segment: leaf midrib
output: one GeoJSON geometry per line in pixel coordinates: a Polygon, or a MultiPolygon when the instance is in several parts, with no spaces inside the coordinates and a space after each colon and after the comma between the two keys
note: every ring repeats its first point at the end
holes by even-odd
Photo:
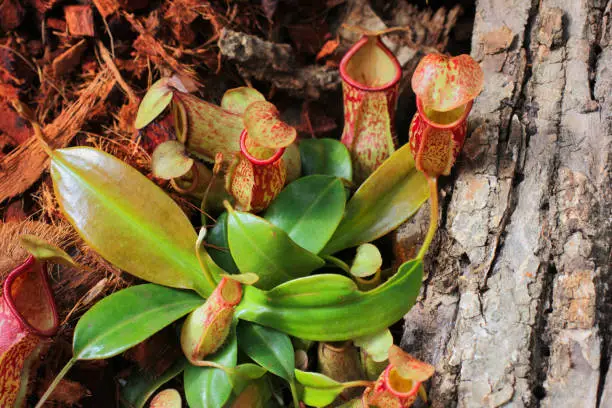
{"type": "MultiPolygon", "coordinates": [[[[291,381],[293,377],[292,374],[294,368],[290,368],[286,367],[284,363],[288,360],[282,357],[283,356],[272,347],[268,346],[268,339],[265,338],[260,331],[255,325],[252,325],[252,330],[256,336],[260,339],[262,345],[266,348],[270,350],[280,364],[280,365],[285,371],[285,375],[281,377],[288,381],[291,381]]],[[[272,370],[268,370],[272,372],[272,370]]]]}
{"type": "MultiPolygon", "coordinates": [[[[279,265],[270,258],[265,251],[262,251],[260,247],[257,245],[255,243],[248,234],[246,234],[244,225],[240,219],[240,216],[235,213],[231,214],[231,215],[235,220],[238,225],[239,225],[242,237],[244,238],[255,251],[259,255],[267,261],[266,263],[272,266],[273,271],[282,274],[290,280],[294,278],[294,276],[285,271],[283,267],[279,265]]],[[[285,232],[281,230],[283,233],[285,232]]]]}
{"type": "MultiPolygon", "coordinates": [[[[153,240],[154,246],[162,253],[164,258],[172,263],[177,263],[181,266],[179,270],[185,270],[191,278],[196,278],[195,274],[189,273],[194,265],[189,265],[181,261],[188,258],[186,251],[179,247],[179,251],[170,251],[166,248],[169,246],[164,244],[175,247],[172,241],[167,239],[166,234],[158,234],[153,230],[144,226],[147,224],[137,223],[136,227],[130,221],[129,211],[118,205],[104,195],[98,193],[94,186],[76,170],[72,169],[70,165],[64,162],[61,157],[54,155],[53,158],[58,165],[81,181],[83,185],[97,197],[103,203],[105,207],[109,209],[123,219],[128,221],[130,228],[146,238],[153,236],[158,237],[162,236],[165,238],[153,240]],[[183,255],[177,257],[177,252],[183,255]]],[[[192,279],[184,279],[179,272],[177,274],[182,281],[188,281],[192,279]]],[[[99,246],[88,242],[94,249],[99,246]]]]}
{"type": "MultiPolygon", "coordinates": [[[[324,253],[332,253],[350,246],[355,242],[359,242],[364,240],[360,238],[364,233],[364,228],[357,234],[350,234],[355,228],[354,220],[358,220],[363,222],[367,218],[369,214],[379,214],[381,208],[387,207],[391,206],[391,202],[402,192],[407,185],[413,182],[413,177],[408,175],[414,171],[409,170],[407,176],[403,178],[391,188],[385,196],[391,196],[392,198],[388,200],[378,200],[371,206],[364,206],[357,211],[351,211],[351,201],[360,197],[356,196],[346,205],[345,215],[339,224],[336,230],[322,251],[324,253]],[[330,252],[327,248],[333,248],[334,250],[330,252]],[[347,233],[351,237],[347,239],[347,233]]],[[[356,206],[356,203],[352,207],[356,206]]]]}
{"type": "Polygon", "coordinates": [[[332,188],[337,179],[333,179],[321,192],[316,198],[305,210],[302,215],[288,231],[286,231],[290,238],[292,238],[292,235],[304,221],[308,218],[307,216],[317,204],[323,200],[323,199],[332,188]]]}

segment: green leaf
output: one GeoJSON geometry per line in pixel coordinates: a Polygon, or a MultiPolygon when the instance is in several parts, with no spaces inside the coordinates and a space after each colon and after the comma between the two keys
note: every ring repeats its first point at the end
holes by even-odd
{"type": "Polygon", "coordinates": [[[303,387],[302,400],[306,405],[316,407],[324,407],[332,403],[344,389],[342,384],[322,374],[314,372],[307,372],[295,369],[295,376],[297,380],[303,387]]]}
{"type": "Polygon", "coordinates": [[[308,139],[300,141],[299,148],[301,155],[302,167],[302,171],[304,175],[320,174],[333,176],[352,181],[352,165],[349,153],[345,145],[336,140],[324,138],[325,139],[308,139]]]}
{"type": "Polygon", "coordinates": [[[303,248],[313,253],[317,253],[323,248],[334,232],[343,216],[346,199],[342,182],[336,177],[321,175],[313,175],[298,179],[284,188],[265,213],[264,218],[286,232],[292,240],[303,248]]]}
{"type": "Polygon", "coordinates": [[[375,240],[393,230],[416,212],[429,196],[429,187],[425,176],[415,168],[409,145],[406,144],[387,159],[360,187],[347,205],[344,217],[322,253],[331,254],[340,250],[375,240]]]}
{"type": "Polygon", "coordinates": [[[173,90],[169,85],[170,78],[162,78],[153,84],[149,89],[140,103],[135,122],[135,128],[140,129],[146,126],[161,114],[170,103],[173,96],[173,90]]]}
{"type": "Polygon", "coordinates": [[[350,270],[351,275],[362,278],[370,276],[376,273],[381,268],[383,261],[380,252],[376,246],[372,244],[367,243],[361,245],[357,248],[357,252],[350,270]]]}
{"type": "Polygon", "coordinates": [[[182,372],[188,364],[187,360],[181,356],[172,366],[160,375],[156,376],[140,370],[136,371],[125,380],[125,385],[121,386],[119,402],[122,408],[143,408],[145,404],[154,393],[159,388],[182,372]]]}
{"type": "Polygon", "coordinates": [[[194,160],[186,154],[185,146],[181,143],[175,140],[171,140],[162,143],[154,149],[151,159],[151,166],[154,176],[160,178],[168,180],[185,175],[193,166],[194,160]]]}
{"type": "MultiPolygon", "coordinates": [[[[329,294],[325,289],[317,290],[315,285],[323,286],[331,281],[328,275],[316,275],[311,277],[306,285],[306,278],[285,284],[291,287],[291,291],[270,291],[266,292],[251,286],[244,288],[244,296],[236,311],[236,317],[279,330],[291,336],[309,340],[322,341],[341,341],[353,339],[381,331],[401,319],[410,309],[416,300],[420,290],[423,273],[422,263],[419,259],[403,263],[398,272],[383,284],[367,292],[356,291],[350,292],[342,288],[342,282],[338,281],[334,289],[340,291],[336,296],[332,290],[329,294]],[[287,296],[287,292],[291,292],[292,296],[287,296]]],[[[348,287],[348,283],[343,284],[348,287]]]]}
{"type": "Polygon", "coordinates": [[[55,193],[62,211],[84,240],[97,252],[116,266],[144,280],[171,287],[193,289],[206,297],[213,289],[205,280],[193,250],[196,234],[189,220],[177,204],[162,190],[140,173],[117,158],[93,148],[79,147],[57,150],[52,153],[51,170],[55,193]]]}
{"type": "Polygon", "coordinates": [[[383,331],[369,335],[354,339],[354,345],[365,350],[374,362],[381,362],[387,360],[389,349],[393,344],[393,337],[388,328],[383,331]]]}
{"type": "Polygon", "coordinates": [[[247,363],[236,366],[230,376],[230,381],[232,384],[234,394],[238,394],[244,390],[248,384],[254,380],[259,379],[267,373],[266,369],[256,364],[247,363]]]}
{"type": "Polygon", "coordinates": [[[33,235],[27,234],[22,234],[20,238],[21,245],[35,258],[39,261],[48,261],[69,266],[76,267],[77,265],[71,257],[66,252],[54,245],[53,245],[42,239],[33,235]]]}
{"type": "MultiPolygon", "coordinates": [[[[184,384],[187,401],[190,408],[218,408],[223,407],[230,397],[232,392],[232,386],[229,377],[225,371],[217,368],[188,365],[184,373],[184,384]]],[[[208,360],[230,368],[235,366],[237,361],[237,343],[235,333],[230,334],[229,341],[222,349],[206,360],[208,360]]]]}
{"type": "Polygon", "coordinates": [[[221,280],[222,276],[227,274],[226,271],[219,267],[212,258],[203,244],[207,236],[208,236],[206,227],[201,227],[195,244],[195,253],[200,262],[200,267],[203,274],[210,276],[211,280],[209,281],[211,286],[213,285],[216,287],[216,281],[217,283],[221,280]]]}
{"type": "Polygon", "coordinates": [[[239,322],[237,329],[237,335],[240,348],[252,359],[264,368],[276,375],[290,382],[293,380],[293,373],[295,368],[294,359],[294,350],[290,338],[285,334],[270,328],[247,322],[239,322]]]}
{"type": "Polygon", "coordinates": [[[303,276],[324,265],[324,260],[305,250],[292,241],[285,232],[262,218],[249,213],[232,210],[228,217],[228,236],[230,251],[240,271],[256,273],[260,278],[256,286],[262,288],[271,288],[286,281],[303,276]]]}
{"type": "Polygon", "coordinates": [[[217,218],[217,222],[213,228],[208,230],[207,239],[206,238],[207,243],[215,247],[208,247],[208,253],[216,264],[226,271],[233,274],[239,272],[239,271],[230,252],[227,236],[227,212],[224,212],[217,218]]]}
{"type": "Polygon", "coordinates": [[[73,340],[73,353],[75,359],[102,359],[114,356],[143,341],[166,326],[192,311],[204,303],[203,299],[191,292],[178,290],[164,287],[153,284],[142,284],[124,289],[105,298],[96,304],[82,316],[76,327],[73,340]]]}
{"type": "Polygon", "coordinates": [[[357,287],[354,281],[342,275],[336,274],[321,274],[292,280],[278,286],[267,292],[269,302],[275,306],[302,307],[332,305],[337,303],[339,299],[348,300],[352,297],[358,296],[359,292],[357,287]]]}

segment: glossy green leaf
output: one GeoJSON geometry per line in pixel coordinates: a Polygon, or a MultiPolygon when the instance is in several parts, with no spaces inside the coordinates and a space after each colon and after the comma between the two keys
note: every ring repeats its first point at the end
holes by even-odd
{"type": "Polygon", "coordinates": [[[300,141],[299,146],[302,164],[302,171],[304,175],[320,174],[333,176],[352,181],[352,165],[349,153],[345,145],[336,140],[324,138],[325,139],[307,139],[300,141]]]}
{"type": "Polygon", "coordinates": [[[343,183],[336,177],[321,175],[313,175],[298,179],[284,188],[275,200],[271,204],[263,217],[286,232],[292,240],[303,248],[313,253],[317,253],[323,248],[334,232],[343,216],[345,204],[345,195],[343,183]]]}
{"type": "Polygon", "coordinates": [[[416,212],[429,196],[429,187],[425,176],[415,168],[414,160],[410,152],[410,148],[407,144],[391,155],[361,186],[347,204],[344,217],[322,253],[331,254],[343,249],[372,241],[392,231],[416,212]]]}
{"type": "Polygon", "coordinates": [[[353,263],[350,268],[351,275],[362,278],[370,276],[376,273],[381,268],[383,261],[380,252],[376,246],[372,244],[367,243],[359,246],[356,253],[353,263]]]}
{"type": "Polygon", "coordinates": [[[239,272],[239,271],[230,252],[227,236],[227,213],[223,212],[217,219],[217,222],[214,227],[208,230],[207,239],[206,238],[207,243],[211,245],[207,248],[209,254],[215,263],[228,272],[233,274],[239,272]]]}
{"type": "MultiPolygon", "coordinates": [[[[190,408],[216,408],[223,407],[230,397],[232,392],[232,385],[226,372],[218,368],[202,367],[188,365],[184,373],[184,384],[187,401],[190,408]]],[[[237,343],[235,334],[230,334],[229,341],[222,349],[206,360],[208,360],[230,368],[235,366],[237,361],[237,343]]]]}
{"type": "Polygon", "coordinates": [[[295,376],[298,382],[303,386],[302,399],[306,405],[316,407],[324,407],[332,403],[344,389],[342,384],[322,374],[314,372],[307,372],[295,369],[295,376]]]}
{"type": "Polygon", "coordinates": [[[238,394],[244,390],[249,383],[262,377],[267,373],[266,369],[256,364],[247,363],[236,366],[233,370],[230,376],[230,381],[232,384],[234,394],[238,394]]]}
{"type": "Polygon", "coordinates": [[[256,273],[260,279],[257,283],[257,287],[268,289],[286,281],[303,276],[324,265],[324,260],[305,250],[292,241],[285,232],[262,218],[249,213],[232,210],[228,216],[228,237],[231,253],[240,271],[256,273]]]}
{"type": "Polygon", "coordinates": [[[170,287],[193,289],[206,297],[213,289],[205,280],[193,250],[196,234],[189,220],[177,204],[162,190],[140,173],[117,158],[93,148],[79,147],[57,150],[52,153],[51,170],[55,193],[62,211],[84,240],[97,252],[116,266],[142,279],[170,287]]]}
{"type": "Polygon", "coordinates": [[[221,107],[226,110],[233,113],[242,115],[248,106],[252,103],[258,101],[265,101],[265,97],[259,92],[256,89],[248,87],[237,87],[239,88],[228,89],[224,94],[221,101],[221,107]]]}
{"type": "Polygon", "coordinates": [[[121,384],[119,403],[122,408],[143,408],[147,402],[155,392],[159,388],[182,372],[188,364],[187,360],[181,356],[173,365],[159,376],[152,375],[151,373],[140,371],[136,371],[128,377],[125,381],[120,383],[121,384]]]}
{"type": "Polygon", "coordinates": [[[33,235],[27,234],[20,235],[20,243],[31,255],[39,261],[48,261],[59,264],[76,267],[77,265],[71,257],[66,252],[54,245],[53,245],[42,239],[33,235]]]}
{"type": "Polygon", "coordinates": [[[354,339],[354,345],[365,350],[374,362],[381,362],[387,360],[389,349],[393,344],[393,338],[389,329],[385,329],[385,330],[369,335],[354,339]]]}
{"type": "Polygon", "coordinates": [[[114,356],[143,341],[160,330],[203,304],[204,300],[194,293],[168,288],[153,284],[146,284],[130,287],[115,293],[105,298],[96,304],[81,317],[75,329],[73,341],[73,353],[75,359],[101,359],[114,356]]]}
{"type": "MultiPolygon", "coordinates": [[[[279,330],[292,336],[315,341],[342,341],[356,338],[381,331],[398,321],[408,312],[416,300],[420,290],[423,273],[422,262],[417,259],[403,264],[395,275],[383,284],[367,292],[356,291],[351,293],[347,291],[334,296],[323,289],[319,292],[311,288],[318,284],[323,288],[330,280],[329,275],[316,275],[297,283],[291,282],[285,285],[291,285],[292,296],[286,296],[287,291],[263,291],[253,287],[246,287],[242,301],[236,311],[236,316],[241,319],[250,321],[279,330]]],[[[343,291],[341,282],[337,282],[335,290],[343,291]]]]}
{"type": "Polygon", "coordinates": [[[247,322],[239,322],[237,329],[237,335],[240,348],[252,359],[260,365],[272,373],[288,381],[292,381],[295,367],[293,346],[289,337],[285,334],[270,328],[247,322]]]}
{"type": "Polygon", "coordinates": [[[226,271],[218,266],[207,251],[203,244],[208,235],[208,230],[204,227],[202,227],[199,232],[195,245],[195,252],[196,256],[200,262],[200,265],[202,273],[209,273],[212,278],[215,282],[219,282],[221,280],[222,276],[227,274],[226,271]]]}
{"type": "Polygon", "coordinates": [[[185,146],[181,143],[175,140],[171,140],[162,143],[154,149],[151,159],[151,166],[154,176],[160,178],[167,180],[183,176],[193,167],[194,160],[186,154],[185,146]]]}
{"type": "Polygon", "coordinates": [[[337,303],[339,299],[349,300],[353,297],[359,296],[358,288],[354,281],[342,275],[336,274],[322,274],[295,279],[280,285],[267,292],[269,298],[273,300],[273,305],[278,306],[301,307],[332,305],[337,303]]]}

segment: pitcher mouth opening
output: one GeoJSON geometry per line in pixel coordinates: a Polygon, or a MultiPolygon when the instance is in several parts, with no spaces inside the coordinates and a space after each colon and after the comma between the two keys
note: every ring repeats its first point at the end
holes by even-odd
{"type": "Polygon", "coordinates": [[[402,74],[399,62],[395,56],[382,42],[379,37],[364,35],[346,54],[342,59],[340,65],[340,74],[343,80],[352,86],[363,91],[369,92],[384,91],[398,84],[402,74]]]}
{"type": "MultiPolygon", "coordinates": [[[[11,272],[4,282],[3,291],[3,300],[11,312],[24,328],[37,335],[47,337],[53,336],[59,330],[59,320],[54,299],[46,276],[47,264],[38,262],[31,254],[24,263],[11,272]],[[34,317],[30,317],[23,312],[24,301],[14,297],[12,291],[13,285],[21,279],[26,279],[28,274],[36,274],[40,287],[36,288],[35,298],[27,301],[26,305],[32,313],[34,317]],[[42,302],[46,303],[41,306],[46,310],[33,308],[33,306],[42,302]],[[48,322],[40,321],[40,317],[51,320],[48,322]]],[[[27,284],[27,282],[21,284],[27,284]]]]}
{"type": "Polygon", "coordinates": [[[423,120],[433,127],[440,129],[452,129],[464,122],[469,114],[473,104],[473,100],[452,110],[446,112],[438,111],[424,107],[421,99],[417,95],[416,99],[418,112],[423,120]]]}
{"type": "Polygon", "coordinates": [[[268,165],[274,163],[281,158],[284,153],[285,148],[281,148],[276,151],[272,156],[266,159],[260,159],[250,154],[246,145],[246,138],[248,135],[247,129],[244,129],[241,134],[240,141],[240,148],[242,153],[251,163],[255,165],[262,166],[268,165]]]}
{"type": "Polygon", "coordinates": [[[386,370],[384,375],[386,383],[390,392],[400,398],[408,398],[412,397],[417,394],[419,388],[421,384],[421,382],[416,381],[403,378],[399,374],[391,365],[386,370]]]}

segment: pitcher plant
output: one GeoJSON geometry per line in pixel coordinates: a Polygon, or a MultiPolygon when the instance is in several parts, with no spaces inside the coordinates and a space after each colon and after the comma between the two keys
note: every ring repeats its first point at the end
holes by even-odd
{"type": "Polygon", "coordinates": [[[412,120],[410,127],[409,143],[417,169],[427,176],[430,189],[431,211],[429,229],[418,256],[422,259],[434,236],[438,222],[438,202],[437,181],[439,176],[449,174],[463,146],[467,131],[467,118],[470,112],[475,98],[482,91],[484,83],[484,74],[477,62],[467,54],[454,57],[437,54],[429,54],[420,61],[412,77],[412,87],[416,95],[417,111],[412,120]]]}
{"type": "Polygon", "coordinates": [[[177,77],[162,78],[150,88],[140,105],[136,121],[136,129],[145,127],[170,105],[175,126],[176,141],[167,142],[159,146],[154,153],[153,169],[156,176],[165,179],[170,179],[176,191],[210,202],[209,208],[218,209],[225,198],[223,188],[233,198],[240,209],[257,212],[263,210],[280,191],[287,181],[295,179],[300,171],[299,155],[295,155],[295,146],[291,147],[297,136],[296,130],[280,120],[278,110],[253,88],[241,87],[228,90],[222,98],[220,107],[190,95],[177,77]],[[189,158],[190,154],[208,162],[223,161],[221,178],[213,178],[210,170],[204,165],[189,158]],[[183,144],[183,149],[176,147],[177,142],[183,144]],[[155,171],[162,168],[168,171],[155,171]]]}
{"type": "Polygon", "coordinates": [[[31,255],[19,266],[10,273],[4,282],[0,299],[0,406],[4,407],[19,408],[26,406],[28,390],[35,378],[41,354],[44,350],[48,339],[57,332],[59,325],[55,304],[47,278],[47,263],[38,261],[31,255]]]}
{"type": "Polygon", "coordinates": [[[341,140],[346,146],[351,154],[355,181],[360,184],[386,159],[392,154],[396,147],[397,139],[394,122],[401,71],[401,67],[395,56],[382,42],[378,33],[365,33],[361,38],[347,53],[342,59],[339,67],[342,80],[344,113],[344,127],[341,140]]]}

